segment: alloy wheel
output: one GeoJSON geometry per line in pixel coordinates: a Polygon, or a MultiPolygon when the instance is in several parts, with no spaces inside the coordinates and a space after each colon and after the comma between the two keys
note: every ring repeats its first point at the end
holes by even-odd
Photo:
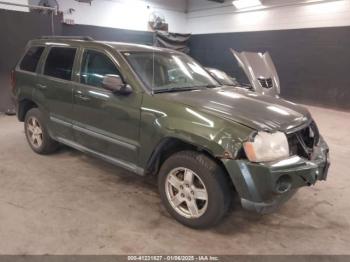
{"type": "Polygon", "coordinates": [[[166,178],[165,189],[166,194],[169,202],[175,211],[181,215],[187,218],[197,218],[203,215],[207,209],[208,203],[208,194],[205,186],[203,182],[200,178],[195,172],[190,169],[182,167],[178,167],[170,171],[166,178]]]}
{"type": "Polygon", "coordinates": [[[41,147],[41,146],[43,142],[43,131],[38,119],[32,116],[32,117],[29,118],[27,124],[27,134],[30,142],[33,147],[37,148],[41,147]]]}

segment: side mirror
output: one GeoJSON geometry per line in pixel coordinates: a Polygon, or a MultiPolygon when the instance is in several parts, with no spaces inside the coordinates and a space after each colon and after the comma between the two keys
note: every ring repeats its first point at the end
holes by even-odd
{"type": "Polygon", "coordinates": [[[132,93],[132,89],[130,86],[130,85],[124,83],[119,75],[116,75],[108,74],[104,76],[102,83],[103,88],[104,88],[113,92],[113,93],[124,94],[126,95],[132,93]]]}

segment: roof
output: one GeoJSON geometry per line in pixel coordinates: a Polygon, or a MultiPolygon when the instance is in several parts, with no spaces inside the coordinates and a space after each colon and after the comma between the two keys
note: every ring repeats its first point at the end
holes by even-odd
{"type": "Polygon", "coordinates": [[[61,43],[68,43],[66,44],[78,43],[82,45],[105,45],[111,47],[116,50],[122,52],[126,51],[133,52],[141,51],[162,52],[178,52],[173,50],[164,48],[156,47],[148,45],[137,44],[133,43],[118,42],[102,41],[96,41],[90,37],[82,36],[44,36],[40,38],[34,40],[31,42],[38,43],[46,43],[50,42],[61,43]]]}
{"type": "Polygon", "coordinates": [[[114,42],[94,41],[101,43],[106,44],[113,47],[115,49],[119,51],[153,51],[157,52],[166,51],[174,51],[168,49],[157,47],[146,45],[130,43],[114,42]]]}

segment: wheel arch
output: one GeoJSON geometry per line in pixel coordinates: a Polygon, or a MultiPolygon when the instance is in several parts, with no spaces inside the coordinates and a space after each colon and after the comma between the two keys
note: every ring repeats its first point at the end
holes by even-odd
{"type": "Polygon", "coordinates": [[[38,104],[31,99],[25,98],[23,98],[18,102],[17,117],[19,121],[24,122],[25,118],[26,115],[29,110],[33,108],[38,108],[39,106],[38,104]]]}
{"type": "Polygon", "coordinates": [[[221,167],[224,172],[227,179],[233,189],[235,188],[234,184],[225,166],[219,157],[214,155],[213,151],[205,147],[187,141],[177,137],[164,137],[158,144],[153,151],[149,159],[145,170],[145,174],[152,176],[157,176],[161,166],[170,156],[178,152],[183,151],[194,151],[205,155],[212,160],[221,167]]]}

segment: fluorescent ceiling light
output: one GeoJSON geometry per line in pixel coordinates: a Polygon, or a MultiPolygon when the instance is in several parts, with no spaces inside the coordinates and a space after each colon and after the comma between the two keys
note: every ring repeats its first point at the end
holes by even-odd
{"type": "Polygon", "coordinates": [[[242,9],[254,7],[259,6],[261,6],[261,1],[259,0],[236,0],[232,1],[232,4],[238,9],[242,9]]]}

